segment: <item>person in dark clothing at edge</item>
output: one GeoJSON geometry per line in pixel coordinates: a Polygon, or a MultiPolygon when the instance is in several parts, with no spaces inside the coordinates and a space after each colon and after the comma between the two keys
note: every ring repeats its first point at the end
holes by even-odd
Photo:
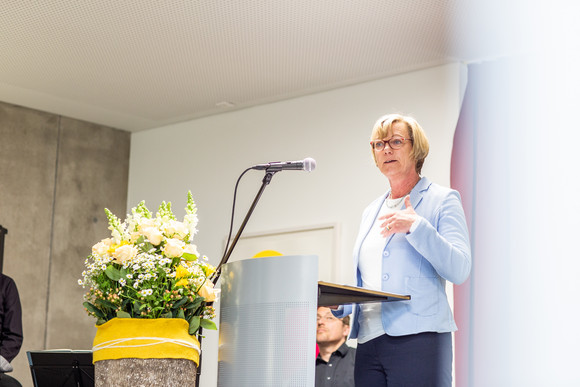
{"type": "Polygon", "coordinates": [[[354,387],[354,377],[355,349],[346,345],[346,340],[350,331],[349,316],[340,319],[335,317],[327,307],[319,307],[317,311],[317,330],[316,341],[319,349],[319,353],[316,359],[315,378],[315,387],[354,387]]]}
{"type": "Polygon", "coordinates": [[[23,341],[22,318],[22,313],[19,295],[16,285],[12,278],[0,273],[0,387],[21,387],[21,384],[14,378],[5,373],[10,372],[14,369],[10,363],[16,356],[20,350],[23,341]]]}

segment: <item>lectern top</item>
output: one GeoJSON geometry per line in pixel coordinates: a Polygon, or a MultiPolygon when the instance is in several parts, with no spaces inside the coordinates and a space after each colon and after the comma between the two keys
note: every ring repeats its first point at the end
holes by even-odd
{"type": "Polygon", "coordinates": [[[334,284],[320,281],[318,283],[318,306],[328,306],[357,303],[388,302],[406,300],[411,300],[411,295],[401,295],[372,290],[351,286],[334,284]]]}

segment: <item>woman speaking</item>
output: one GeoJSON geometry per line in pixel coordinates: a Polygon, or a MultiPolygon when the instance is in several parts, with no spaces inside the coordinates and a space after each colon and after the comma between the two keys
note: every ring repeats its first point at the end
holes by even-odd
{"type": "MultiPolygon", "coordinates": [[[[364,210],[354,250],[354,262],[357,286],[391,293],[412,295],[410,301],[401,301],[355,305],[351,337],[358,340],[355,367],[355,381],[357,386],[451,386],[452,354],[451,332],[457,330],[445,291],[446,280],[459,285],[468,278],[471,266],[471,254],[466,220],[458,192],[438,185],[421,176],[421,170],[429,149],[428,141],[421,127],[413,118],[395,114],[382,116],[376,123],[371,134],[371,151],[377,167],[389,182],[389,189],[364,210]]],[[[346,305],[333,312],[338,318],[353,313],[353,305],[346,305]]]]}

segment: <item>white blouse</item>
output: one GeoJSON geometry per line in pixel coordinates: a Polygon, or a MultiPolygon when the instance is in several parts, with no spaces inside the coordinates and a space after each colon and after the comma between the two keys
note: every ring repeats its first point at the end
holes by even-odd
{"type": "MultiPolygon", "coordinates": [[[[405,200],[387,198],[383,204],[376,219],[375,220],[371,229],[362,244],[359,258],[358,268],[361,273],[362,283],[362,287],[373,290],[382,291],[381,284],[382,261],[383,253],[386,243],[386,238],[381,235],[382,230],[380,225],[384,220],[377,220],[382,216],[401,209],[405,200]]],[[[360,327],[357,341],[362,344],[386,333],[382,325],[381,314],[381,302],[373,303],[361,304],[361,312],[359,315],[359,323],[360,327]]]]}

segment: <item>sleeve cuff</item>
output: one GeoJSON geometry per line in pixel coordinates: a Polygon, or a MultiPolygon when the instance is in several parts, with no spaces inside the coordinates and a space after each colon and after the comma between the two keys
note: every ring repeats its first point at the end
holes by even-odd
{"type": "Polygon", "coordinates": [[[13,368],[11,364],[2,356],[0,356],[0,372],[12,372],[13,370],[13,368]]]}
{"type": "Polygon", "coordinates": [[[421,217],[417,217],[417,218],[412,224],[409,230],[409,234],[415,231],[419,224],[421,220],[421,217]]]}

